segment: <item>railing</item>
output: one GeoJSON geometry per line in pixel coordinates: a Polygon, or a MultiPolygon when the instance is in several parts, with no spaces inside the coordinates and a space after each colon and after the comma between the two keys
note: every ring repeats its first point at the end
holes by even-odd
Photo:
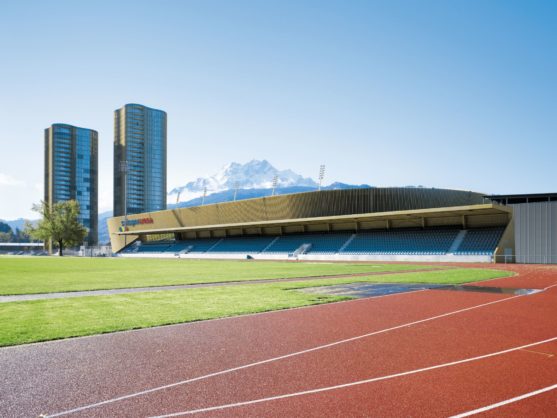
{"type": "Polygon", "coordinates": [[[306,254],[312,248],[312,244],[310,243],[304,243],[296,249],[292,255],[295,257],[301,254],[306,254]]]}
{"type": "Polygon", "coordinates": [[[85,247],[83,246],[72,255],[86,257],[111,257],[114,255],[110,246],[89,246],[85,247]]]}
{"type": "Polygon", "coordinates": [[[552,255],[542,254],[544,255],[536,254],[507,255],[501,255],[493,256],[496,263],[508,263],[531,264],[557,264],[557,255],[552,255]]]}

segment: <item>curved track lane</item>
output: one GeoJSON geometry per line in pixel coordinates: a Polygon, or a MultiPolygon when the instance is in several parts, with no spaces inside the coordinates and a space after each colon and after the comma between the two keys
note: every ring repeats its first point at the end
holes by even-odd
{"type": "MultiPolygon", "coordinates": [[[[399,416],[415,415],[417,411],[427,411],[427,415],[444,416],[487,403],[492,400],[512,396],[516,390],[527,391],[532,387],[553,382],[557,373],[557,362],[547,353],[557,353],[555,341],[518,350],[518,346],[537,342],[550,338],[556,339],[557,321],[531,328],[517,339],[514,328],[494,331],[495,327],[501,327],[501,317],[509,317],[525,303],[532,303],[533,295],[459,314],[457,319],[448,317],[355,341],[347,346],[337,346],[216,377],[117,403],[96,411],[94,416],[118,415],[123,413],[157,415],[209,408],[263,399],[263,402],[219,410],[209,410],[202,415],[215,416],[288,416],[329,415],[331,409],[323,405],[334,404],[334,410],[345,410],[354,415],[367,415],[372,411],[380,415],[399,416]],[[381,379],[369,383],[281,399],[265,399],[339,385],[344,385],[370,379],[381,379]],[[514,351],[492,355],[510,349],[514,351]],[[447,339],[449,330],[453,338],[447,339]]],[[[552,306],[544,306],[517,320],[516,327],[528,326],[532,320],[552,306]]],[[[536,300],[534,305],[553,305],[555,298],[554,294],[544,300],[536,300]]]]}

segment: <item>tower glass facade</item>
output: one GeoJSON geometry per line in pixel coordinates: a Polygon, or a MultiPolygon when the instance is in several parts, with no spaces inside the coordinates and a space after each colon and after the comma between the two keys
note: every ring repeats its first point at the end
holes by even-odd
{"type": "Polygon", "coordinates": [[[98,241],[98,135],[96,131],[65,124],[54,124],[45,130],[45,201],[51,205],[57,202],[69,200],[75,200],[79,203],[80,209],[79,220],[89,231],[86,239],[89,245],[97,245],[98,241]]]}
{"type": "Polygon", "coordinates": [[[166,184],[167,116],[164,111],[150,108],[139,104],[128,104],[115,111],[114,134],[114,216],[121,216],[125,214],[125,207],[127,203],[127,213],[130,214],[162,210],[166,209],[166,184]],[[127,175],[120,169],[123,161],[127,161],[127,175]]]}

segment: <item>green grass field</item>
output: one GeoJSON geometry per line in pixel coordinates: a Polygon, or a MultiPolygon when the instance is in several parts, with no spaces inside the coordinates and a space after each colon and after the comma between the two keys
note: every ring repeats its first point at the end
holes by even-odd
{"type": "Polygon", "coordinates": [[[149,259],[46,257],[0,257],[0,295],[9,295],[71,291],[109,289],[220,282],[277,278],[307,277],[312,276],[358,273],[383,272],[430,269],[435,267],[420,265],[404,265],[313,263],[204,260],[162,259],[149,259]]]}
{"type": "MultiPolygon", "coordinates": [[[[462,283],[508,276],[509,272],[494,270],[466,269],[449,269],[449,270],[328,279],[304,280],[292,282],[222,286],[181,290],[174,290],[103,296],[95,296],[20,302],[0,303],[0,346],[5,346],[57,339],[210,319],[338,301],[349,298],[305,293],[295,290],[305,287],[361,282],[426,283],[462,283]]],[[[190,263],[198,268],[202,265],[215,264],[209,268],[215,269],[231,265],[253,268],[252,273],[272,275],[274,265],[290,265],[285,263],[235,263],[203,262],[199,264],[188,260],[182,267],[186,269],[190,263]]],[[[333,274],[328,270],[342,265],[324,264],[318,267],[326,269],[319,274],[333,274]]],[[[219,277],[235,280],[230,270],[220,273],[219,277]]],[[[75,270],[72,275],[86,287],[87,283],[75,270]]],[[[290,271],[286,268],[281,274],[299,275],[301,270],[290,271]]],[[[306,263],[309,273],[316,265],[306,263]]],[[[293,269],[298,269],[304,264],[291,264],[293,269]]],[[[33,270],[34,277],[42,277],[38,271],[33,270]]],[[[54,259],[54,263],[67,261],[54,259]]],[[[32,280],[28,278],[28,284],[31,288],[32,280]]],[[[127,260],[102,260],[118,262],[127,260]]],[[[251,277],[244,271],[246,277],[251,277]]]]}

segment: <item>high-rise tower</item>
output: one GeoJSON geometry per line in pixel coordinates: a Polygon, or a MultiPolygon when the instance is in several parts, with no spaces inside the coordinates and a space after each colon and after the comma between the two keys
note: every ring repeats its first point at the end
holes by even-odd
{"type": "Polygon", "coordinates": [[[80,213],[79,220],[89,231],[86,239],[89,245],[97,245],[98,241],[98,133],[92,129],[81,128],[66,124],[54,124],[45,130],[45,201],[51,205],[57,202],[69,200],[77,200],[80,206],[80,213]]]}
{"type": "Polygon", "coordinates": [[[166,112],[137,104],[128,104],[115,111],[114,120],[114,216],[123,216],[126,212],[125,208],[127,205],[127,214],[155,211],[166,209],[166,168],[167,146],[167,117],[166,112]]]}

